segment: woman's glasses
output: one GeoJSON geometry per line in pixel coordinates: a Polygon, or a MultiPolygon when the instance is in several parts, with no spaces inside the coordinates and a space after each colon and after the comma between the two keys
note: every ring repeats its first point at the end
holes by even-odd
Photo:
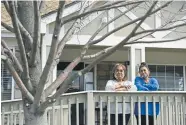
{"type": "Polygon", "coordinates": [[[124,70],[117,70],[117,68],[115,72],[124,72],[124,70]]]}

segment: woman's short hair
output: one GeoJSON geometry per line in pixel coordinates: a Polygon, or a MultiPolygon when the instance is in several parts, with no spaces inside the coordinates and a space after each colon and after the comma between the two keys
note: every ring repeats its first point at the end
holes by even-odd
{"type": "Polygon", "coordinates": [[[118,64],[115,64],[112,70],[113,78],[115,80],[116,80],[115,75],[116,70],[118,66],[121,66],[123,68],[124,72],[124,77],[123,81],[127,79],[127,70],[126,66],[120,63],[116,63],[118,64]]]}
{"type": "Polygon", "coordinates": [[[140,69],[143,67],[145,67],[150,71],[148,66],[146,62],[141,62],[140,66],[139,67],[139,71],[140,73],[140,69]]]}

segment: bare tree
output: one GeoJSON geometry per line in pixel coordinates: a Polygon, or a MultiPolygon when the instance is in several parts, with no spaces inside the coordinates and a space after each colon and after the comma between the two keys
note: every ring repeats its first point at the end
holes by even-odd
{"type": "Polygon", "coordinates": [[[186,25],[185,21],[177,25],[171,26],[166,27],[171,21],[160,27],[149,30],[137,31],[143,22],[150,16],[154,14],[167,7],[172,1],[165,2],[160,6],[156,6],[159,1],[149,2],[148,3],[149,6],[145,14],[141,16],[110,31],[105,34],[98,39],[94,39],[99,33],[101,31],[111,23],[116,20],[123,16],[123,15],[137,7],[146,1],[126,1],[106,2],[102,5],[94,6],[99,1],[93,2],[88,5],[87,1],[83,1],[81,9],[77,11],[78,14],[67,19],[63,18],[63,13],[65,8],[66,2],[64,1],[59,1],[59,6],[57,10],[57,14],[55,24],[50,50],[48,58],[43,70],[42,71],[41,64],[40,45],[42,42],[40,38],[41,37],[40,28],[41,22],[41,18],[40,11],[45,1],[16,1],[2,1],[7,11],[11,18],[12,26],[9,25],[4,22],[0,22],[2,26],[11,32],[15,33],[18,45],[20,52],[21,61],[13,54],[3,39],[1,41],[1,54],[3,57],[2,59],[8,68],[13,77],[20,89],[22,93],[23,98],[24,112],[25,117],[26,125],[39,125],[47,123],[47,117],[45,112],[46,108],[50,106],[62,94],[68,89],[73,80],[89,71],[98,63],[107,57],[121,47],[128,44],[145,43],[167,42],[174,41],[186,38],[186,36],[178,38],[161,41],[142,41],[142,37],[143,38],[156,32],[169,30],[184,26],[186,25]],[[111,9],[129,6],[127,10],[106,23],[99,28],[92,36],[87,42],[82,49],[80,55],[74,59],[56,79],[54,82],[52,82],[45,90],[44,88],[49,79],[54,68],[59,62],[59,58],[63,52],[63,50],[67,42],[71,39],[75,32],[76,28],[80,26],[80,21],[83,21],[82,17],[88,16],[93,13],[100,11],[106,11],[111,9]],[[137,24],[124,39],[114,46],[109,47],[94,54],[90,55],[87,54],[87,50],[92,46],[100,42],[112,34],[134,23],[138,23],[137,24]],[[94,60],[88,66],[74,74],[71,73],[75,66],[76,66],[82,61],[90,59],[94,60]],[[61,39],[59,35],[61,27],[70,22],[73,22],[68,30],[61,39]],[[60,87],[53,95],[52,93],[60,86],[60,87]],[[139,37],[138,35],[143,35],[139,37]]]}

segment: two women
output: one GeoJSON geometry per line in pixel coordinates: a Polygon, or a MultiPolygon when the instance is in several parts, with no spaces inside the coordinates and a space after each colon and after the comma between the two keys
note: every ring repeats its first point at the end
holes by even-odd
{"type": "MultiPolygon", "coordinates": [[[[109,80],[106,85],[105,90],[110,91],[135,91],[137,90],[135,85],[131,82],[127,80],[127,71],[126,67],[122,64],[119,64],[119,63],[115,65],[113,69],[113,80],[109,80]]],[[[110,106],[110,110],[111,116],[110,114],[111,125],[115,125],[115,116],[116,110],[115,112],[116,107],[115,109],[115,104],[113,103],[112,102],[110,106]]],[[[118,125],[123,125],[123,116],[122,107],[122,103],[119,103],[118,106],[118,125]]],[[[130,108],[130,104],[128,103],[126,103],[125,112],[126,125],[127,125],[130,118],[130,112],[131,114],[130,108]]]]}
{"type": "MultiPolygon", "coordinates": [[[[159,87],[159,85],[156,79],[154,78],[150,78],[150,71],[147,64],[142,62],[139,68],[139,72],[140,76],[135,78],[135,85],[131,82],[127,80],[127,71],[125,66],[121,64],[116,64],[113,69],[113,80],[109,80],[106,85],[106,88],[104,88],[108,91],[136,91],[136,86],[138,91],[157,91],[159,87]]],[[[141,116],[141,125],[146,125],[146,107],[145,103],[141,103],[141,107],[137,107],[139,106],[136,104],[134,113],[136,117],[137,123],[139,125],[138,116],[140,114],[141,116]],[[138,108],[141,108],[141,112],[139,113],[138,113],[138,108]]],[[[154,120],[153,115],[153,106],[152,102],[149,102],[148,105],[148,119],[149,125],[153,125],[154,122],[152,121],[154,120]]],[[[122,105],[120,102],[118,105],[118,125],[122,125],[123,124],[123,120],[122,105]]],[[[115,104],[111,104],[110,106],[111,118],[111,125],[115,125],[115,104]]],[[[130,110],[130,104],[128,103],[126,103],[125,114],[126,121],[126,125],[127,125],[129,120],[131,111],[130,110]]],[[[156,118],[159,113],[159,103],[156,103],[156,118]]]]}

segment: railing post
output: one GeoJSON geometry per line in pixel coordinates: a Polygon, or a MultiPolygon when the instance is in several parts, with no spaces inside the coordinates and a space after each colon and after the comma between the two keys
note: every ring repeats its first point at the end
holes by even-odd
{"type": "Polygon", "coordinates": [[[87,125],[95,125],[95,112],[94,99],[93,92],[87,92],[87,125]]]}
{"type": "Polygon", "coordinates": [[[183,113],[182,111],[183,115],[183,125],[185,125],[186,124],[186,120],[185,122],[186,118],[186,116],[185,118],[186,114],[185,109],[186,111],[185,107],[186,108],[185,104],[186,105],[185,101],[185,97],[182,98],[182,102],[183,108],[182,107],[183,111],[182,109],[183,113]]]}
{"type": "Polygon", "coordinates": [[[1,115],[2,121],[1,120],[2,124],[2,125],[6,124],[4,123],[5,121],[4,122],[5,116],[4,112],[5,114],[5,109],[6,108],[2,107],[2,117],[1,115]]]}

